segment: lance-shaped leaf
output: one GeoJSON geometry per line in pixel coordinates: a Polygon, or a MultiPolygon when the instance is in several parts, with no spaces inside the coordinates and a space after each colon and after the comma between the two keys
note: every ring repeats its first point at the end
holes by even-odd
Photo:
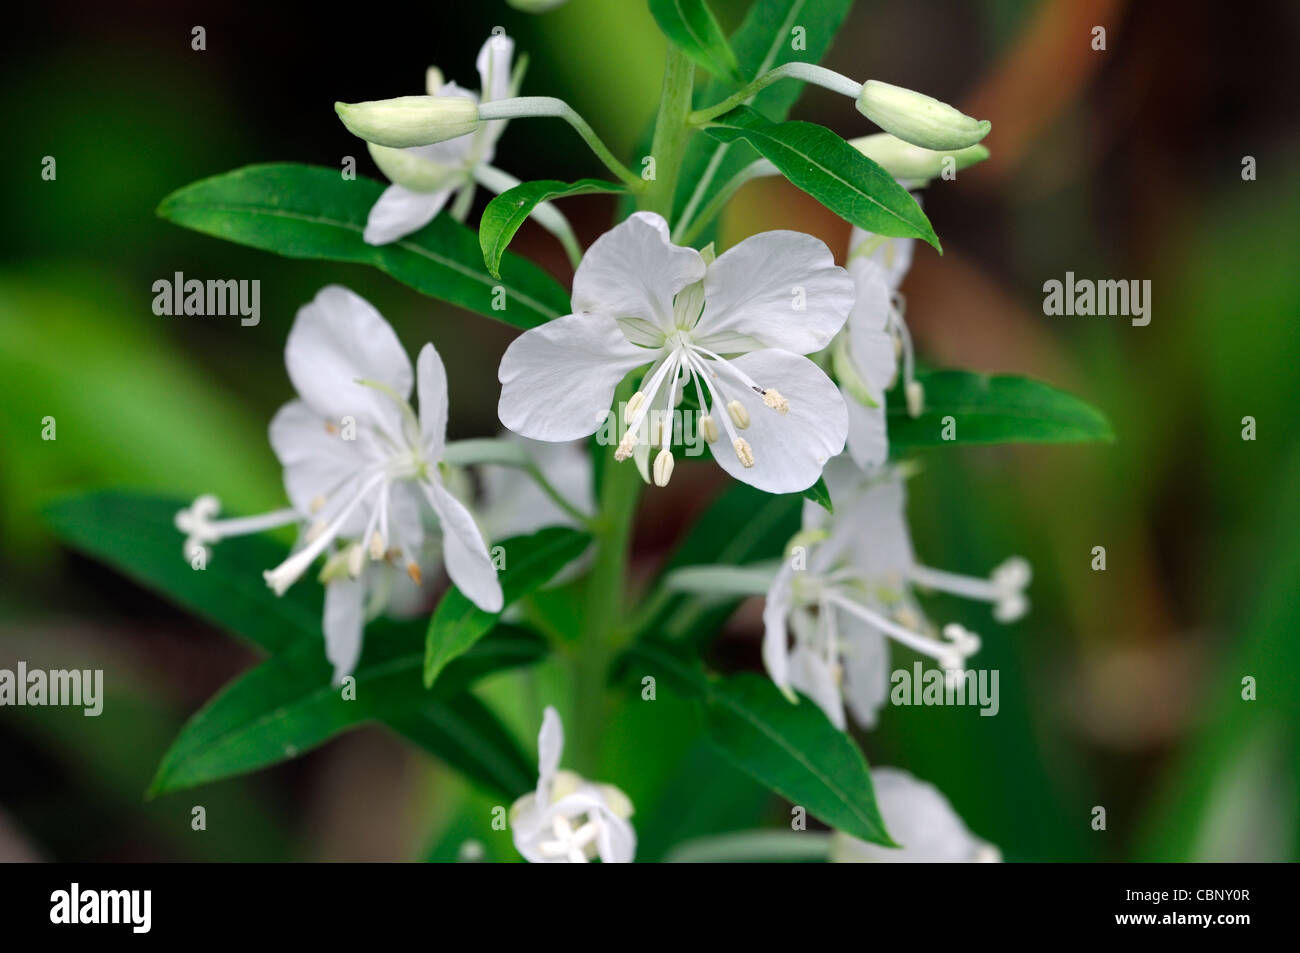
{"type": "Polygon", "coordinates": [[[1034,379],[1010,375],[988,375],[947,369],[918,377],[925,389],[924,413],[915,418],[908,416],[900,401],[890,400],[888,410],[888,432],[892,449],[953,444],[1041,443],[1111,441],[1114,435],[1104,414],[1077,398],[1034,379]]]}
{"type": "MultiPolygon", "coordinates": [[[[852,0],[755,0],[740,27],[729,39],[744,74],[755,76],[789,62],[818,63],[828,50],[852,4],[852,0]]],[[[674,220],[679,220],[688,208],[693,216],[708,205],[733,177],[758,156],[744,141],[723,142],[697,135],[688,145],[679,183],[674,220]]],[[[749,105],[771,120],[783,120],[803,91],[803,83],[783,80],[760,90],[749,105]]],[[[697,104],[706,106],[723,100],[735,89],[723,79],[716,79],[706,87],[697,104]]]]}
{"type": "MultiPolygon", "coordinates": [[[[529,536],[512,538],[501,544],[506,566],[499,572],[505,608],[544,585],[569,563],[580,555],[590,541],[586,533],[563,527],[549,527],[529,536]]],[[[464,653],[496,626],[501,613],[490,613],[479,608],[453,586],[442,597],[428,625],[423,672],[424,684],[432,687],[447,664],[464,653]]]]}
{"type": "Polygon", "coordinates": [[[752,109],[740,107],[714,120],[705,130],[719,141],[745,140],[773,164],[795,185],[852,224],[879,235],[921,238],[939,250],[939,241],[919,204],[886,171],[827,128],[811,123],[795,121],[773,123],[752,109]]]}
{"type": "Polygon", "coordinates": [[[802,492],[803,497],[816,503],[829,512],[833,512],[833,503],[824,478],[820,477],[813,485],[802,492]]]}
{"type": "Polygon", "coordinates": [[[167,220],[210,235],[295,258],[352,262],[370,265],[423,293],[520,328],[531,328],[569,311],[568,293],[546,272],[520,256],[504,255],[500,261],[499,278],[486,268],[475,233],[444,212],[421,230],[387,245],[368,245],[362,238],[370,209],[385,189],[380,183],[361,177],[345,181],[337,170],[294,164],[253,165],[197,182],[170,194],[160,205],[157,213],[167,220]]]}
{"type": "Polygon", "coordinates": [[[715,76],[724,77],[743,83],[745,79],[735,55],[705,0],[650,0],[650,10],[659,27],[672,43],[715,76]]]}
{"type": "Polygon", "coordinates": [[[850,736],[834,727],[815,703],[800,694],[794,704],[768,679],[748,672],[716,680],[706,677],[695,664],[663,644],[641,642],[628,653],[637,673],[652,674],[701,706],[708,740],[733,764],[792,803],[806,808],[810,814],[832,827],[872,843],[895,847],[878,812],[867,762],[850,736]]]}
{"type": "MultiPolygon", "coordinates": [[[[467,685],[488,672],[534,663],[545,654],[545,642],[531,631],[502,625],[450,665],[434,693],[425,690],[420,675],[423,659],[419,624],[371,624],[362,658],[347,689],[331,683],[332,668],[325,658],[319,639],[294,645],[234,680],[192,717],[165,754],[149,792],[151,796],[251,771],[297,756],[316,747],[345,730],[370,721],[383,720],[439,756],[464,768],[466,743],[450,727],[468,718],[468,708],[458,700],[467,685]],[[427,727],[430,723],[447,725],[442,737],[427,727]]],[[[503,772],[491,771],[475,775],[477,779],[506,795],[520,792],[500,789],[503,772]]],[[[486,735],[494,729],[481,715],[473,720],[486,735]]],[[[510,760],[509,750],[492,755],[485,751],[479,763],[494,757],[510,760]]]]}
{"type": "Polygon", "coordinates": [[[494,197],[484,210],[479,227],[479,239],[483,260],[490,274],[497,276],[507,247],[521,225],[539,204],[558,198],[597,193],[624,193],[629,190],[622,184],[587,178],[571,183],[554,180],[541,180],[522,183],[494,197]]]}
{"type": "Polygon", "coordinates": [[[260,573],[283,561],[287,548],[264,536],[233,537],[213,549],[202,571],[194,569],[183,554],[184,535],[174,527],[174,517],[189,501],[136,493],[104,491],[60,499],[44,509],[46,523],[64,543],[115,568],[124,575],[201,618],[245,638],[267,652],[276,652],[305,641],[321,646],[322,589],[317,585],[304,584],[292,587],[279,599],[270,591],[260,573]]]}

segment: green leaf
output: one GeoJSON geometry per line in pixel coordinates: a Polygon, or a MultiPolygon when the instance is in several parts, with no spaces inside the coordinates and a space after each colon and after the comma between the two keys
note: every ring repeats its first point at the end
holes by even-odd
{"type": "Polygon", "coordinates": [[[909,417],[899,401],[888,403],[888,431],[891,445],[894,449],[954,444],[992,444],[1017,442],[1048,443],[1114,440],[1112,429],[1103,414],[1077,398],[1041,382],[1019,376],[982,374],[946,369],[918,377],[925,389],[925,410],[918,418],[909,417]],[[953,440],[944,439],[946,417],[953,418],[953,440]]]}
{"type": "MultiPolygon", "coordinates": [[[[563,527],[549,527],[530,536],[513,538],[502,543],[507,562],[500,574],[505,608],[539,588],[584,551],[589,542],[589,536],[583,532],[563,527]]],[[[496,625],[501,613],[490,613],[479,608],[453,585],[443,596],[430,619],[427,632],[423,677],[425,686],[432,686],[448,663],[464,653],[496,625]]]]}
{"type": "Polygon", "coordinates": [[[587,178],[569,184],[558,180],[542,180],[522,183],[494,197],[486,207],[479,224],[479,242],[486,267],[492,276],[498,276],[503,254],[518,229],[539,204],[557,198],[596,193],[624,193],[629,190],[622,184],[587,178]]]}
{"type": "Polygon", "coordinates": [[[253,165],[191,184],[164,198],[157,213],[169,221],[217,237],[295,258],[353,262],[371,265],[423,293],[520,328],[531,328],[569,311],[568,294],[551,276],[524,258],[506,254],[500,261],[500,278],[487,271],[475,233],[446,214],[439,215],[425,228],[390,244],[375,247],[364,242],[363,233],[370,210],[385,186],[364,177],[345,181],[337,170],[296,164],[253,165]],[[494,310],[497,286],[505,289],[505,309],[494,310]]]}
{"type": "Polygon", "coordinates": [[[789,801],[804,808],[829,826],[873,843],[896,847],[886,832],[876,804],[868,764],[850,736],[834,727],[817,705],[801,694],[794,704],[767,678],[750,673],[710,680],[683,653],[663,644],[640,642],[626,656],[640,663],[635,671],[653,674],[701,706],[708,739],[728,761],[789,801]]]}
{"type": "Polygon", "coordinates": [[[826,127],[806,122],[771,122],[752,109],[740,106],[704,127],[707,134],[726,143],[742,138],[778,168],[790,182],[854,225],[880,235],[921,238],[940,251],[939,241],[919,204],[883,169],[826,127]]]}
{"type": "Polygon", "coordinates": [[[817,481],[802,493],[803,498],[816,502],[828,512],[833,513],[833,505],[829,490],[823,477],[819,477],[817,481]]]}
{"type": "Polygon", "coordinates": [[[704,0],[649,0],[650,11],[665,36],[697,63],[716,76],[729,78],[742,83],[746,81],[736,58],[712,12],[704,0]]]}
{"type": "MultiPolygon", "coordinates": [[[[848,13],[853,0],[755,0],[739,29],[731,37],[730,44],[745,75],[755,76],[788,62],[799,61],[816,64],[823,58],[848,13]],[[802,27],[803,49],[795,49],[792,30],[802,27]]],[[[689,142],[679,182],[674,218],[677,222],[689,206],[694,214],[705,208],[730,179],[758,156],[744,141],[722,142],[698,135],[689,142]]],[[[749,105],[772,121],[784,119],[803,91],[803,83],[782,80],[760,91],[749,105]]],[[[734,85],[716,78],[697,99],[697,105],[706,106],[721,101],[734,91],[734,85]]]]}
{"type": "MultiPolygon", "coordinates": [[[[344,699],[342,687],[331,684],[331,667],[324,656],[320,638],[296,644],[231,682],[188,722],[165,755],[149,792],[150,796],[201,784],[271,765],[306,752],[347,729],[375,719],[389,722],[399,729],[445,718],[442,711],[471,681],[490,672],[536,662],[546,653],[545,644],[537,634],[503,625],[450,665],[434,693],[426,692],[419,677],[424,654],[420,642],[420,625],[379,624],[368,626],[363,657],[355,672],[354,698],[344,699]]],[[[463,760],[463,744],[436,744],[425,731],[421,743],[438,755],[450,748],[452,759],[463,760]]]]}
{"type": "Polygon", "coordinates": [[[460,692],[440,702],[387,719],[388,725],[402,735],[482,785],[484,789],[513,800],[537,785],[537,765],[521,749],[516,739],[491,710],[471,692],[460,692]]]}
{"type": "Polygon", "coordinates": [[[172,523],[177,511],[189,505],[189,501],[134,493],[102,491],[58,500],[43,510],[47,524],[64,543],[115,568],[121,573],[194,614],[248,640],[268,652],[276,652],[305,641],[318,648],[321,644],[322,587],[308,584],[293,586],[279,599],[269,590],[260,572],[274,567],[286,557],[286,547],[263,535],[228,538],[213,549],[205,570],[194,570],[183,555],[183,536],[172,523]]]}
{"type": "Polygon", "coordinates": [[[813,701],[801,696],[797,704],[791,704],[770,680],[747,672],[711,685],[704,702],[705,721],[710,741],[732,762],[792,803],[801,806],[829,826],[872,843],[893,847],[877,808],[867,762],[849,736],[834,727],[813,701]]]}

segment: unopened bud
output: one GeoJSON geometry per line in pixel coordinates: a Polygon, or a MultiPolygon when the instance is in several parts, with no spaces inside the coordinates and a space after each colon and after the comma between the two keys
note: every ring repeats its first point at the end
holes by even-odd
{"type": "Polygon", "coordinates": [[[858,110],[883,129],[906,142],[931,150],[949,150],[962,149],[976,144],[988,134],[992,124],[965,115],[950,105],[916,91],[870,79],[863,86],[857,101],[858,110]]]}
{"type": "Polygon", "coordinates": [[[474,101],[460,96],[408,96],[384,100],[351,104],[335,103],[336,112],[350,132],[367,141],[394,148],[405,148],[435,143],[468,134],[479,126],[478,107],[474,101]]]}
{"type": "Polygon", "coordinates": [[[940,175],[944,170],[944,159],[952,159],[951,170],[956,172],[989,158],[989,150],[981,144],[955,150],[937,151],[910,144],[887,132],[851,139],[849,143],[861,153],[881,166],[891,177],[911,183],[924,184],[940,175]]]}
{"type": "Polygon", "coordinates": [[[367,142],[368,149],[374,162],[390,181],[412,191],[424,193],[437,191],[452,185],[464,177],[464,170],[436,163],[408,149],[398,149],[367,142]]]}

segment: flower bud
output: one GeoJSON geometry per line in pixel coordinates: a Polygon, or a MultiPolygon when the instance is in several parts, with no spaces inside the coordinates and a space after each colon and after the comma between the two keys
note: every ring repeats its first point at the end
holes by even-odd
{"type": "Polygon", "coordinates": [[[973,119],[947,104],[919,92],[869,79],[863,86],[857,101],[858,111],[886,131],[907,142],[927,149],[940,151],[962,149],[976,144],[986,136],[991,127],[990,122],[973,119]]]}
{"type": "Polygon", "coordinates": [[[336,112],[350,132],[367,141],[394,148],[404,148],[434,143],[459,137],[474,131],[479,126],[478,107],[474,101],[460,96],[407,96],[392,99],[351,104],[335,103],[336,112]]]}
{"type": "Polygon", "coordinates": [[[410,150],[392,148],[367,142],[368,149],[377,166],[390,181],[414,192],[427,193],[449,187],[466,176],[464,170],[434,162],[410,150]]]}
{"type": "Polygon", "coordinates": [[[949,157],[953,160],[952,171],[959,171],[987,159],[989,155],[988,149],[980,144],[961,149],[945,151],[937,151],[910,144],[888,133],[880,133],[850,140],[850,144],[861,153],[881,166],[895,179],[923,184],[939,176],[943,171],[944,160],[949,157]]]}

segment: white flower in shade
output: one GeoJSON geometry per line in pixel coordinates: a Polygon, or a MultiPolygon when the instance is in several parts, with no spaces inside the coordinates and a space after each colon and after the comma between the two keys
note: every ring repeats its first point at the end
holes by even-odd
{"type": "Polygon", "coordinates": [[[859,724],[871,728],[887,695],[889,676],[888,638],[935,659],[943,670],[956,673],[979,648],[980,638],[957,624],[949,624],[937,633],[922,613],[912,592],[913,584],[993,603],[997,621],[1012,622],[1027,611],[1028,603],[1023,591],[1031,576],[1027,562],[1017,557],[1007,561],[986,580],[931,569],[916,562],[906,521],[903,476],[896,468],[865,476],[843,456],[826,467],[825,478],[835,509],[833,517],[815,503],[804,504],[804,530],[794,542],[805,546],[806,560],[787,559],[769,588],[764,613],[763,659],[769,675],[782,690],[798,689],[813,699],[837,727],[846,728],[845,705],[859,724]]]}
{"type": "Polygon", "coordinates": [[[549,706],[545,709],[538,741],[539,757],[539,780],[536,790],[520,797],[511,808],[510,820],[515,848],[531,863],[585,863],[597,858],[604,863],[631,863],[635,856],[636,834],[628,819],[633,814],[633,806],[625,794],[613,785],[592,783],[571,772],[559,770],[563,744],[563,726],[556,710],[549,706]]]}
{"type": "Polygon", "coordinates": [[[904,396],[909,414],[917,417],[924,408],[924,388],[915,378],[914,348],[903,316],[905,303],[898,289],[912,261],[915,240],[877,236],[854,227],[851,237],[848,269],[855,285],[856,299],[844,333],[836,341],[835,366],[844,394],[849,415],[848,451],[861,468],[867,469],[884,463],[888,455],[885,410],[885,392],[894,384],[902,360],[904,396]]]}
{"type": "MultiPolygon", "coordinates": [[[[577,515],[560,506],[525,469],[513,466],[483,465],[479,471],[482,491],[478,511],[481,515],[480,523],[489,539],[494,540],[534,533],[546,527],[559,526],[582,527],[577,515]]],[[[550,487],[563,492],[566,503],[588,517],[596,510],[592,469],[587,448],[580,442],[552,443],[530,440],[508,433],[503,438],[520,445],[550,487]]]]}
{"type": "MultiPolygon", "coordinates": [[[[572,314],[525,332],[508,347],[498,372],[503,387],[498,411],[504,426],[533,440],[564,441],[588,437],[606,423],[617,384],[634,368],[650,365],[624,412],[625,431],[614,454],[620,461],[632,456],[651,413],[669,414],[691,386],[704,413],[698,425],[719,465],[736,478],[772,493],[797,492],[815,483],[825,463],[842,449],[848,426],[844,402],[833,382],[805,355],[824,348],[844,324],[853,302],[852,282],[819,239],[790,231],[771,231],[751,237],[716,258],[671,243],[666,222],[654,213],[637,213],[599,238],[584,255],[573,280],[572,314]]],[[[649,428],[658,448],[654,461],[655,482],[663,486],[672,472],[672,427],[649,428]]]]}
{"type": "Polygon", "coordinates": [[[322,555],[327,557],[321,576],[326,585],[324,624],[327,656],[334,665],[336,679],[352,672],[359,657],[364,619],[374,614],[375,594],[388,590],[389,578],[378,562],[403,568],[419,584],[426,513],[440,528],[442,561],[452,581],[481,609],[495,612],[503,606],[502,591],[485,542],[469,510],[446,489],[439,464],[444,450],[448,403],[445,370],[433,345],[425,344],[414,369],[391,327],[369,303],[345,288],[330,285],[298,312],[286,345],[286,368],[299,397],[279,410],[270,424],[270,442],[284,469],[284,485],[293,509],[241,520],[219,521],[208,497],[177,515],[177,527],[187,534],[187,559],[194,546],[290,523],[306,523],[307,529],[294,552],[279,566],[263,573],[269,586],[281,595],[322,555]],[[419,416],[408,403],[413,386],[419,394],[419,416]]]}
{"type": "MultiPolygon", "coordinates": [[[[505,120],[476,122],[473,132],[427,145],[396,148],[371,143],[369,149],[377,165],[393,182],[371,209],[363,239],[371,245],[387,244],[425,227],[447,204],[455,193],[460,192],[465,211],[480,180],[497,192],[519,183],[491,167],[497,141],[504,130],[505,120]]],[[[513,40],[504,34],[489,37],[479,52],[476,63],[482,88],[479,95],[444,80],[437,68],[430,68],[425,79],[428,97],[463,99],[476,104],[510,97],[517,92],[512,74],[513,40]]]]}
{"type": "Polygon", "coordinates": [[[1000,851],[972,834],[941,792],[931,784],[918,780],[908,773],[894,768],[882,767],[871,770],[876,802],[886,828],[899,849],[871,844],[838,831],[833,832],[829,857],[832,862],[954,863],[1002,861],[1000,851]]]}

